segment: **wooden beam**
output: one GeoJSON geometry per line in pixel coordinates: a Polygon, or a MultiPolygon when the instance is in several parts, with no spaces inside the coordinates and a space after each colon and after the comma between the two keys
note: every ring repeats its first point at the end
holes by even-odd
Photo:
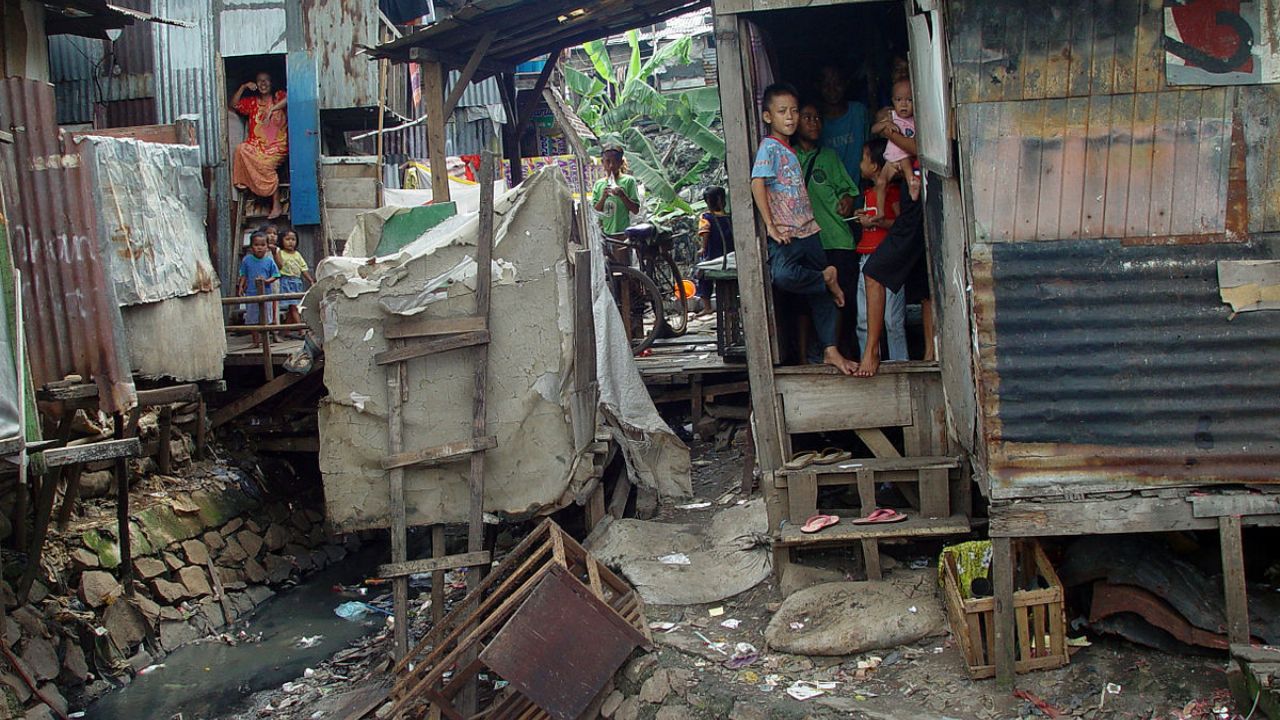
{"type": "Polygon", "coordinates": [[[138,405],[147,406],[163,405],[184,402],[196,402],[200,396],[200,386],[194,383],[190,383],[162,388],[140,390],[136,392],[138,405]]]}
{"type": "Polygon", "coordinates": [[[1224,583],[1225,602],[1228,630],[1228,639],[1231,644],[1246,645],[1250,644],[1249,617],[1243,548],[1241,519],[1237,516],[1225,516],[1219,518],[1221,553],[1224,583]]]}
{"type": "Polygon", "coordinates": [[[1076,536],[1081,535],[1218,529],[1217,518],[1194,518],[1191,511],[1191,504],[1180,498],[1138,497],[1129,497],[1058,502],[1020,501],[991,505],[989,533],[992,537],[1076,536]]]}
{"type": "Polygon", "coordinates": [[[400,322],[390,323],[384,327],[384,336],[389,339],[398,339],[447,335],[487,330],[487,318],[471,315],[446,318],[416,318],[400,322]]]}
{"type": "Polygon", "coordinates": [[[533,88],[519,104],[518,115],[515,121],[517,135],[532,118],[532,113],[547,86],[551,75],[558,63],[564,47],[559,47],[550,54],[541,71],[533,88]]]}
{"type": "Polygon", "coordinates": [[[112,440],[83,445],[62,447],[43,451],[42,455],[47,466],[54,467],[112,459],[134,457],[141,453],[141,443],[137,437],[112,440]]]}
{"type": "Polygon", "coordinates": [[[460,72],[459,77],[445,100],[443,110],[443,117],[447,118],[451,116],[467,87],[471,82],[481,62],[497,34],[497,30],[491,30],[482,36],[472,52],[470,58],[460,72]]]}
{"type": "MultiPolygon", "coordinates": [[[[470,58],[466,54],[441,51],[420,47],[410,48],[409,56],[411,61],[422,63],[436,63],[448,68],[464,68],[470,58]]],[[[516,65],[492,60],[482,60],[477,66],[478,73],[483,76],[497,75],[514,72],[516,65]]]]}
{"type": "Polygon", "coordinates": [[[467,347],[488,345],[491,336],[487,330],[481,330],[440,337],[422,341],[412,344],[403,344],[398,347],[375,354],[375,362],[379,365],[385,365],[402,362],[414,358],[441,353],[467,347]]]}
{"type": "MultiPolygon", "coordinates": [[[[309,375],[286,373],[266,383],[250,393],[220,408],[211,415],[209,423],[212,428],[216,428],[252,409],[298,383],[309,375]]],[[[318,364],[311,372],[315,372],[323,365],[318,364]]]]}
{"type": "Polygon", "coordinates": [[[377,576],[383,578],[407,577],[409,575],[468,567],[486,566],[491,563],[490,553],[486,551],[476,551],[456,555],[382,564],[378,567],[377,576]]]}
{"type": "Polygon", "coordinates": [[[460,441],[424,449],[405,452],[383,458],[382,463],[383,469],[401,468],[420,465],[429,466],[443,464],[489,449],[496,447],[496,438],[491,435],[464,441],[460,441]]]}
{"type": "Polygon", "coordinates": [[[1271,493],[1259,494],[1232,493],[1228,494],[1191,496],[1186,499],[1191,503],[1193,516],[1197,518],[1211,518],[1229,516],[1280,514],[1280,494],[1271,493]]]}
{"type": "Polygon", "coordinates": [[[427,131],[429,163],[432,182],[432,203],[448,202],[451,198],[448,177],[445,146],[445,124],[448,119],[444,112],[444,96],[443,92],[444,68],[439,62],[423,62],[421,66],[422,85],[427,131]]]}

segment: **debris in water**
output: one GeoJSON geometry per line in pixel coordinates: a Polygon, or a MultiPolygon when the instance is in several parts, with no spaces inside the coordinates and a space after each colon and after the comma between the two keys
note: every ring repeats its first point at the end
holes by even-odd
{"type": "Polygon", "coordinates": [[[309,636],[311,637],[304,636],[300,637],[298,641],[294,643],[294,647],[305,649],[314,647],[322,641],[325,636],[321,635],[309,636]]]}
{"type": "Polygon", "coordinates": [[[149,674],[161,668],[165,667],[165,664],[161,663],[159,664],[153,664],[143,668],[137,674],[140,676],[149,674]]]}
{"type": "Polygon", "coordinates": [[[697,502],[676,506],[677,509],[686,510],[704,509],[705,508],[711,507],[712,503],[708,501],[701,502],[697,502]]]}

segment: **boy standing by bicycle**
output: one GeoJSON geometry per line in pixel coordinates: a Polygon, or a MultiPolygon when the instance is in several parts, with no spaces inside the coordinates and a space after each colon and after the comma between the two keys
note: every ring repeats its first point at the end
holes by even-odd
{"type": "Polygon", "coordinates": [[[751,188],[756,207],[764,222],[768,237],[768,256],[774,285],[782,290],[802,296],[809,305],[817,336],[823,349],[823,361],[848,376],[858,370],[858,364],[842,356],[837,346],[837,330],[838,308],[843,307],[845,299],[838,282],[838,271],[827,262],[819,235],[819,230],[806,189],[800,163],[789,142],[798,127],[800,111],[797,92],[786,84],[774,84],[765,89],[761,112],[770,134],[762,140],[752,170],[751,188]]]}

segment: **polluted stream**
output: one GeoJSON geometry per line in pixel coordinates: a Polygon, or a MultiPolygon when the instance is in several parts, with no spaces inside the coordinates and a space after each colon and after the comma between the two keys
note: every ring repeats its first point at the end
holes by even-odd
{"type": "Polygon", "coordinates": [[[358,621],[345,620],[334,613],[337,606],[353,598],[334,592],[334,585],[356,584],[368,577],[365,571],[386,557],[386,546],[370,543],[344,560],[308,577],[305,581],[268,599],[250,617],[222,630],[238,640],[235,646],[213,638],[183,646],[158,661],[160,665],[93,703],[84,716],[88,720],[123,720],[156,719],[208,720],[233,713],[249,702],[252,694],[297,678],[355,640],[383,627],[383,616],[373,612],[358,621]],[[261,634],[260,642],[246,641],[240,630],[251,640],[261,634]]]}

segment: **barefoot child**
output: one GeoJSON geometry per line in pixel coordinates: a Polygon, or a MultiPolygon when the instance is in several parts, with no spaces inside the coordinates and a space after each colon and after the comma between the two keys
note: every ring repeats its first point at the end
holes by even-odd
{"type": "MultiPolygon", "coordinates": [[[[900,211],[900,184],[892,181],[887,185],[883,215],[877,214],[878,192],[870,187],[866,191],[866,208],[857,212],[856,217],[863,230],[856,247],[858,257],[857,306],[857,331],[860,347],[865,349],[867,344],[867,315],[866,280],[861,270],[888,234],[900,211]]],[[[888,340],[888,360],[908,360],[908,349],[905,330],[905,300],[904,291],[887,293],[884,315],[885,330],[888,340]]],[[[883,138],[875,138],[864,145],[860,171],[861,177],[870,186],[877,180],[885,165],[884,154],[888,141],[883,138]]]]}
{"type": "Polygon", "coordinates": [[[799,122],[798,94],[788,85],[776,84],[765,89],[761,112],[770,134],[762,140],[753,166],[751,186],[753,198],[764,222],[768,237],[768,256],[774,284],[780,289],[803,296],[810,307],[817,335],[823,350],[823,361],[847,375],[857,371],[857,365],[843,356],[836,346],[837,307],[843,307],[845,300],[839,285],[836,269],[827,263],[819,236],[819,230],[807,193],[800,163],[790,144],[799,122]]]}
{"type": "MultiPolygon", "coordinates": [[[[867,341],[856,373],[857,377],[871,377],[877,373],[880,362],[880,343],[885,327],[886,292],[901,292],[924,253],[922,185],[920,176],[914,169],[908,169],[905,178],[905,190],[901,193],[900,212],[887,235],[876,250],[863,264],[867,310],[867,341]]],[[[926,337],[926,342],[932,343],[931,337],[926,337]]]]}
{"type": "MultiPolygon", "coordinates": [[[[281,238],[281,246],[278,252],[280,278],[279,293],[300,293],[315,283],[311,275],[306,261],[297,249],[298,239],[296,231],[286,227],[281,238]],[[302,285],[305,278],[306,286],[302,285]]],[[[294,299],[280,301],[280,309],[285,312],[283,324],[296,324],[301,322],[298,306],[299,301],[294,299]]]]}
{"type": "MultiPolygon", "coordinates": [[[[279,270],[269,251],[266,232],[258,231],[251,236],[250,251],[241,261],[237,286],[237,295],[243,297],[255,296],[259,294],[257,287],[257,279],[264,280],[263,294],[269,294],[272,286],[279,277],[279,270]]],[[[266,317],[261,317],[258,303],[251,303],[245,307],[245,320],[247,325],[273,324],[269,304],[266,317]]],[[[252,340],[255,345],[260,342],[259,331],[252,331],[252,340]]]]}

